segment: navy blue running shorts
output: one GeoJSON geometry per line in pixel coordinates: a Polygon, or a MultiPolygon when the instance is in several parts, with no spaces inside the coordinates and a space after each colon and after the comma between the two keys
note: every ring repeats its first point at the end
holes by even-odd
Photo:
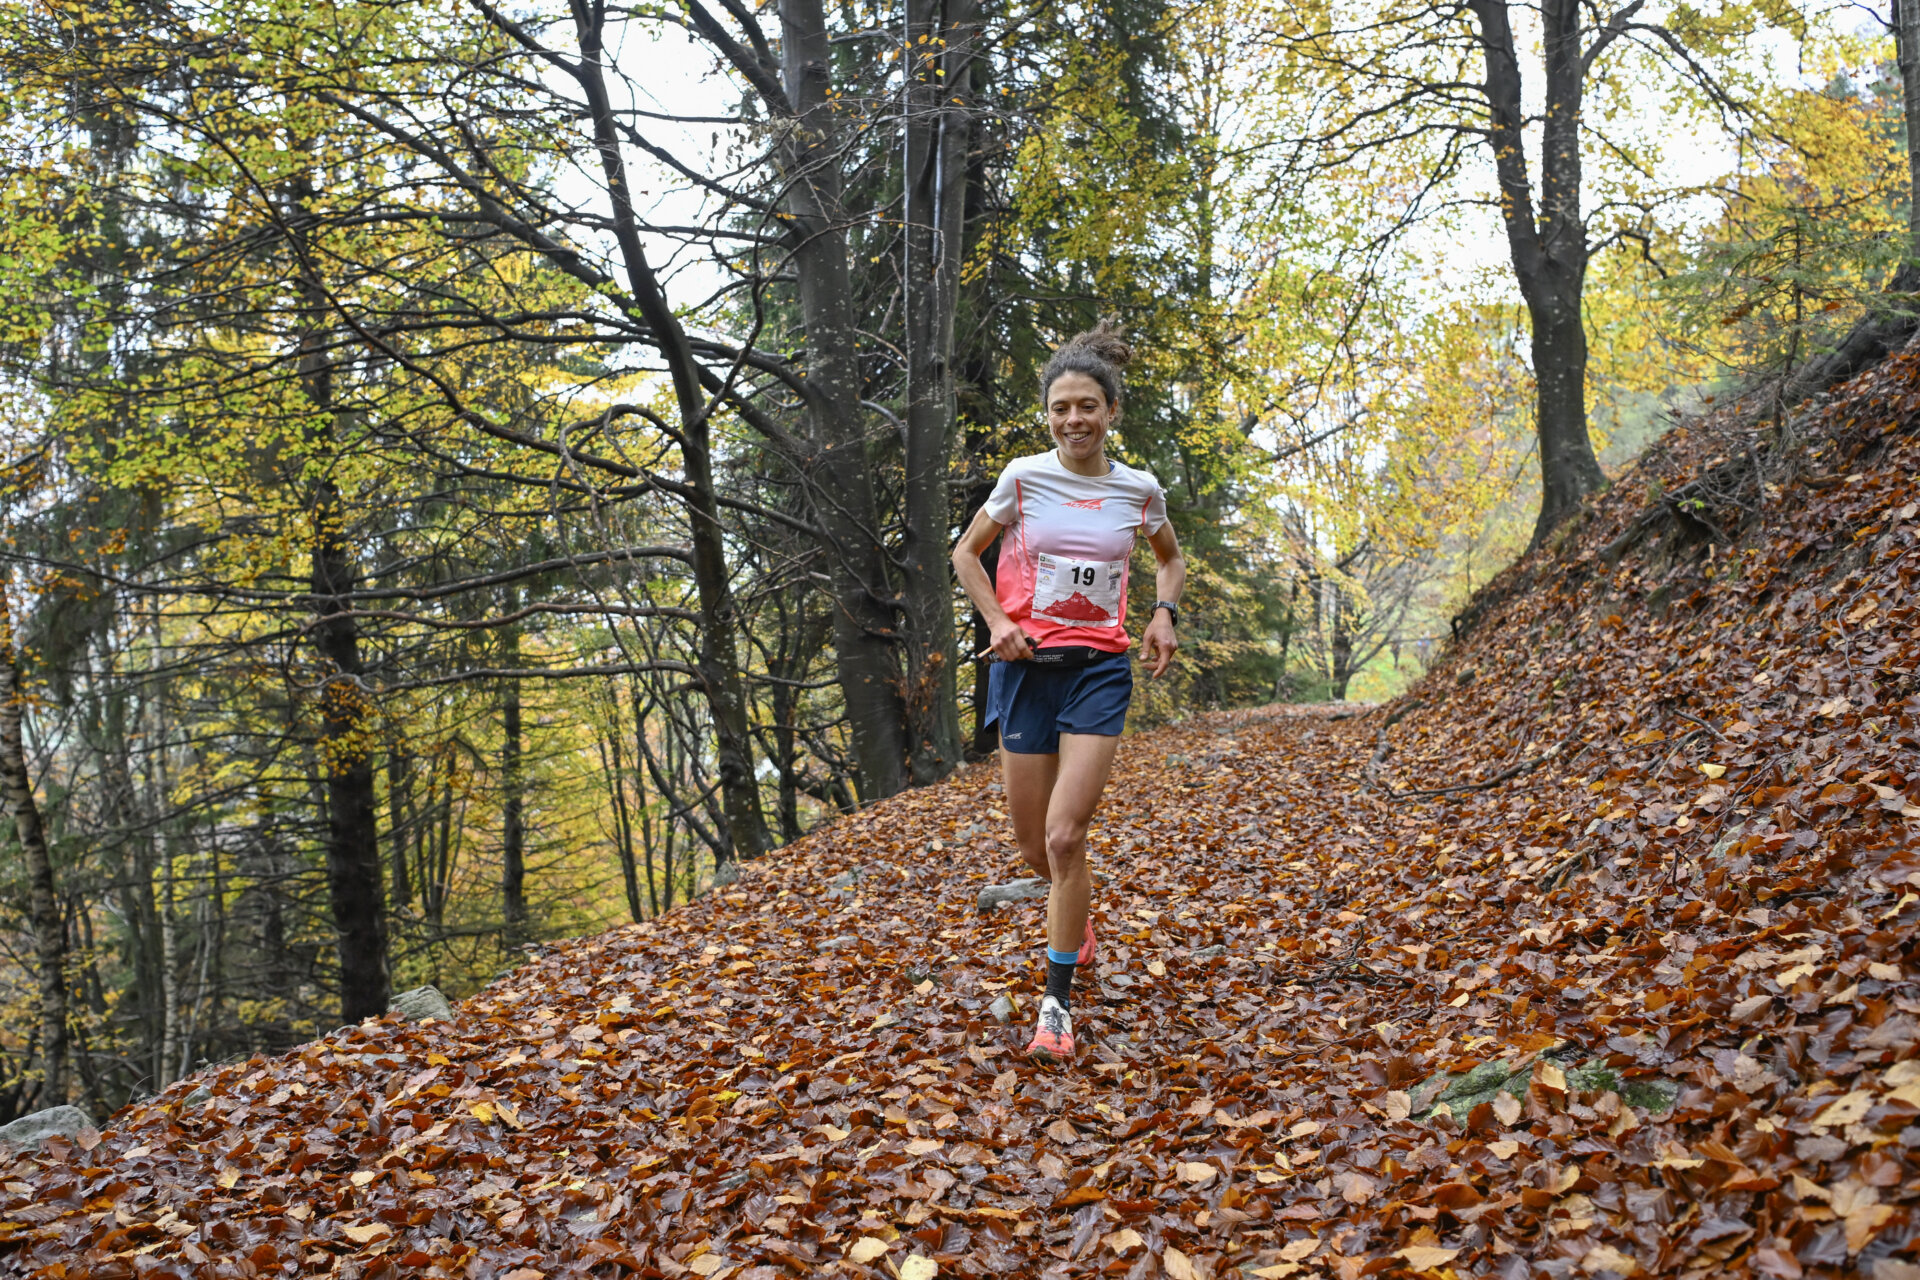
{"type": "Polygon", "coordinates": [[[1061,732],[1118,737],[1122,733],[1134,683],[1129,655],[1124,652],[1108,655],[1076,669],[1049,668],[1024,661],[992,663],[989,672],[986,724],[999,724],[1002,749],[1018,754],[1056,754],[1061,732]]]}

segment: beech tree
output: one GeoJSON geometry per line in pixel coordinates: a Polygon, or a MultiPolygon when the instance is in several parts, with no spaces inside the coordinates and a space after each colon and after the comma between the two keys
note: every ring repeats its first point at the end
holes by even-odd
{"type": "Polygon", "coordinates": [[[1771,25],[1801,31],[1798,15],[1761,4],[1727,3],[1710,10],[1633,0],[1609,9],[1589,0],[1548,0],[1536,9],[1497,0],[1471,0],[1465,5],[1419,5],[1382,14],[1329,5],[1264,10],[1275,84],[1294,79],[1297,137],[1286,167],[1295,175],[1344,175],[1390,197],[1363,246],[1362,257],[1420,225],[1437,235],[1471,228],[1462,211],[1490,210],[1504,234],[1508,266],[1531,323],[1531,355],[1541,494],[1531,545],[1540,546],[1604,481],[1589,432],[1586,282],[1593,255],[1611,247],[1647,248],[1656,211],[1686,184],[1664,174],[1659,149],[1637,127],[1651,98],[1707,128],[1738,128],[1756,103],[1755,71],[1741,60],[1748,35],[1771,25]]]}

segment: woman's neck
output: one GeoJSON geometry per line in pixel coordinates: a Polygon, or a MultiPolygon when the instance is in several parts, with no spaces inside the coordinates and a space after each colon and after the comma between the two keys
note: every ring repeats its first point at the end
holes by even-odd
{"type": "Polygon", "coordinates": [[[1056,456],[1063,468],[1074,474],[1091,478],[1102,477],[1109,473],[1111,465],[1106,457],[1103,449],[1089,459],[1081,460],[1069,456],[1064,449],[1056,447],[1056,456]]]}

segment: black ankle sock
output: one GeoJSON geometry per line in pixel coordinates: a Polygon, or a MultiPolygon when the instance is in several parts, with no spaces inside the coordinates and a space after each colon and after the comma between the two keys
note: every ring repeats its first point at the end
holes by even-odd
{"type": "Polygon", "coordinates": [[[1070,991],[1076,967],[1075,961],[1058,961],[1049,956],[1047,966],[1046,995],[1053,997],[1064,1007],[1070,1007],[1070,991]]]}

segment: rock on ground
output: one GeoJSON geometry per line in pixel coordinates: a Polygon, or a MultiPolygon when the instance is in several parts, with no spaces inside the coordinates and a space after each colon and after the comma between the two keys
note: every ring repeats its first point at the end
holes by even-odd
{"type": "Polygon", "coordinates": [[[978,908],[982,911],[988,911],[1003,903],[1047,897],[1050,887],[1045,879],[1037,877],[1027,877],[1000,884],[990,885],[981,890],[978,897],[978,908]]]}
{"type": "Polygon", "coordinates": [[[61,1105],[31,1113],[0,1127],[0,1141],[22,1146],[35,1145],[52,1136],[73,1137],[91,1126],[91,1119],[76,1106],[61,1105]]]}
{"type": "Polygon", "coordinates": [[[388,1012],[399,1014],[406,1021],[420,1021],[430,1018],[441,1021],[450,1022],[454,1020],[454,1012],[446,997],[432,985],[416,987],[393,996],[388,1012]]]}

